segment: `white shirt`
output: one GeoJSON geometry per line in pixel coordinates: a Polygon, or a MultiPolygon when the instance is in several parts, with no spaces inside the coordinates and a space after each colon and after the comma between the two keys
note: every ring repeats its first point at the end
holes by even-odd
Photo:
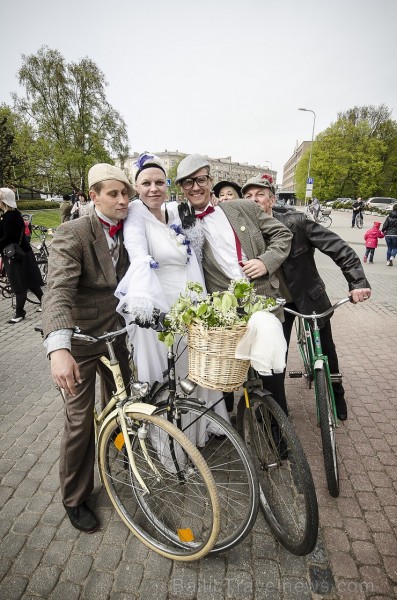
{"type": "MultiPolygon", "coordinates": [[[[216,206],[212,212],[201,219],[201,224],[206,238],[209,243],[215,259],[228,278],[233,279],[240,279],[245,277],[241,267],[237,255],[236,242],[233,229],[224,212],[219,206],[216,206]]],[[[248,260],[242,249],[242,261],[245,262],[248,260]]]]}

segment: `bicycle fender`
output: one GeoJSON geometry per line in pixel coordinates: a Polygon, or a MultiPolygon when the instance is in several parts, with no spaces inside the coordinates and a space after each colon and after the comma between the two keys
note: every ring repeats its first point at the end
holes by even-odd
{"type": "Polygon", "coordinates": [[[322,359],[317,359],[314,364],[314,369],[317,370],[322,370],[324,365],[324,360],[322,359]]]}
{"type": "MultiPolygon", "coordinates": [[[[126,414],[137,413],[146,415],[150,415],[154,413],[157,409],[157,407],[146,403],[137,402],[123,408],[126,414]]],[[[107,423],[113,419],[118,416],[118,409],[114,409],[104,420],[100,428],[99,435],[98,437],[100,437],[103,430],[107,423]]]]}
{"type": "Polygon", "coordinates": [[[135,413],[147,415],[151,415],[156,412],[157,408],[156,406],[150,404],[138,402],[136,402],[124,407],[124,411],[126,414],[135,413]]]}

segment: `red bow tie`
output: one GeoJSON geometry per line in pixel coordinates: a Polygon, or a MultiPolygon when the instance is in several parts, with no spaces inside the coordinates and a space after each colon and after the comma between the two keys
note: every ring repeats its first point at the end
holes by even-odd
{"type": "Polygon", "coordinates": [[[202,219],[207,215],[212,213],[216,211],[215,210],[213,206],[209,205],[204,211],[195,215],[197,219],[202,219]]]}
{"type": "Polygon", "coordinates": [[[112,238],[116,235],[119,230],[123,228],[123,220],[119,221],[116,225],[112,225],[99,217],[98,217],[101,223],[105,225],[105,226],[109,228],[109,234],[112,238]]]}

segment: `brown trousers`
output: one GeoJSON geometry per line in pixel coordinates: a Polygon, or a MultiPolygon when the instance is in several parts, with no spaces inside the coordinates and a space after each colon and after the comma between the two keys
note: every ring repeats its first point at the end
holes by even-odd
{"type": "MultiPolygon", "coordinates": [[[[70,506],[77,506],[86,500],[94,488],[95,438],[93,415],[95,403],[96,372],[101,376],[101,392],[104,396],[105,405],[110,399],[115,386],[112,374],[100,360],[100,355],[96,354],[91,356],[75,357],[79,367],[82,383],[78,385],[78,394],[74,396],[66,395],[64,406],[64,429],[61,442],[59,472],[62,498],[65,505],[70,506]]],[[[128,384],[130,375],[129,356],[127,349],[123,344],[116,348],[116,354],[119,361],[125,383],[128,384]]]]}

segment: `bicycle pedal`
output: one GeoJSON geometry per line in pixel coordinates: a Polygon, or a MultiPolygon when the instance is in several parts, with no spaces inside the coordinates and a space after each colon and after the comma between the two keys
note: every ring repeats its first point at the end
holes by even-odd
{"type": "Polygon", "coordinates": [[[334,383],[341,383],[343,377],[341,373],[336,373],[334,374],[330,374],[331,382],[334,383]]]}
{"type": "Polygon", "coordinates": [[[303,375],[302,371],[289,371],[289,377],[292,378],[301,378],[303,375]]]}

